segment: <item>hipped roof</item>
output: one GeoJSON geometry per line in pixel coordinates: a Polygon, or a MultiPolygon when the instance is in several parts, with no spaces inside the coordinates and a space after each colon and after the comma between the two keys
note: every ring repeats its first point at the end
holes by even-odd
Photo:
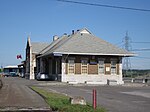
{"type": "Polygon", "coordinates": [[[45,51],[41,53],[43,57],[51,54],[69,54],[86,55],[105,55],[122,56],[133,56],[136,54],[127,51],[116,46],[108,42],[104,41],[104,40],[93,35],[88,29],[85,28],[78,31],[71,35],[67,36],[63,36],[56,41],[52,42],[50,46],[45,49],[45,51]]]}

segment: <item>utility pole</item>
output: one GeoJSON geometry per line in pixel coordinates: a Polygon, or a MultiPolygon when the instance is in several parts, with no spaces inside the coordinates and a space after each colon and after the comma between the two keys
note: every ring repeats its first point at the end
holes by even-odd
{"type": "MultiPolygon", "coordinates": [[[[129,57],[125,57],[123,63],[123,68],[125,71],[124,77],[127,76],[128,69],[129,71],[131,68],[131,62],[129,57]]],[[[131,51],[131,43],[130,45],[131,40],[128,35],[128,32],[126,32],[126,35],[123,40],[124,44],[124,49],[128,51],[131,51]]]]}

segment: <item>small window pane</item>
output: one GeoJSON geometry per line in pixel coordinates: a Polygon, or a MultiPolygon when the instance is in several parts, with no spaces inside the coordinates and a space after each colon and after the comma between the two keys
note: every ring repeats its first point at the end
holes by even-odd
{"type": "Polygon", "coordinates": [[[75,65],[74,60],[68,60],[68,74],[74,74],[75,70],[74,72],[75,68],[75,65]]]}
{"type": "Polygon", "coordinates": [[[111,61],[111,74],[116,74],[116,61],[111,61]]]}
{"type": "Polygon", "coordinates": [[[99,69],[98,67],[99,74],[104,74],[104,61],[99,61],[99,69]]]}
{"type": "Polygon", "coordinates": [[[81,60],[81,73],[84,74],[88,74],[88,61],[86,60],[81,60]]]}

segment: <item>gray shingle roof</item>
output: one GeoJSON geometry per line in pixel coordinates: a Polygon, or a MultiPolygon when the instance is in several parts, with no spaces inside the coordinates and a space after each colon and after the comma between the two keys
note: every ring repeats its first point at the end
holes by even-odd
{"type": "Polygon", "coordinates": [[[31,42],[32,50],[33,53],[38,54],[39,54],[39,52],[49,45],[49,43],[39,42],[31,42]]]}
{"type": "Polygon", "coordinates": [[[59,46],[62,45],[65,40],[68,39],[67,36],[62,36],[62,37],[57,39],[57,40],[54,41],[46,47],[39,53],[42,54],[46,54],[49,53],[47,54],[51,53],[53,53],[51,52],[59,46]]]}
{"type": "MultiPolygon", "coordinates": [[[[53,53],[70,54],[77,54],[94,55],[110,55],[127,56],[133,56],[134,54],[123,49],[116,47],[118,46],[112,45],[112,44],[105,41],[100,38],[96,37],[90,33],[85,33],[85,30],[87,29],[83,29],[68,37],[62,37],[62,39],[57,43],[55,43],[53,47],[49,48],[49,50],[43,54],[43,56],[48,55],[53,53]],[[81,32],[84,30],[84,33],[81,32]]],[[[89,32],[88,29],[87,32],[89,32]]]]}

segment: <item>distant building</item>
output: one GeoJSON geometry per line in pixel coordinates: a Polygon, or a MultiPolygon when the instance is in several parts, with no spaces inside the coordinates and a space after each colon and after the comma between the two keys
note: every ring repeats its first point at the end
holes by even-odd
{"type": "Polygon", "coordinates": [[[21,77],[25,77],[25,68],[26,66],[25,61],[22,61],[21,64],[18,65],[19,71],[19,76],[21,77]]]}
{"type": "MultiPolygon", "coordinates": [[[[125,57],[134,56],[134,54],[123,49],[117,47],[93,35],[88,29],[84,28],[76,31],[72,31],[72,35],[66,35],[66,34],[61,37],[54,36],[54,41],[50,44],[45,44],[45,48],[44,45],[42,49],[38,49],[39,52],[31,56],[34,52],[28,52],[33,50],[28,46],[31,46],[29,40],[28,41],[26,52],[26,64],[29,61],[36,64],[31,64],[29,65],[33,68],[28,69],[31,77],[30,79],[34,79],[33,74],[34,67],[36,66],[36,71],[36,72],[45,73],[49,74],[50,78],[54,80],[57,80],[62,82],[75,83],[99,84],[108,84],[110,80],[111,81],[115,81],[118,84],[123,84],[122,75],[122,58],[125,57]],[[28,57],[29,57],[33,57],[29,60],[28,57]]],[[[35,48],[42,48],[42,47],[39,47],[40,45],[35,48]]]]}
{"type": "Polygon", "coordinates": [[[16,72],[17,74],[18,70],[18,66],[6,66],[3,68],[5,73],[16,72]]]}
{"type": "Polygon", "coordinates": [[[18,75],[23,73],[23,69],[24,70],[22,66],[20,67],[19,67],[15,65],[16,66],[5,66],[3,69],[4,73],[9,73],[14,72],[18,75]]]}

